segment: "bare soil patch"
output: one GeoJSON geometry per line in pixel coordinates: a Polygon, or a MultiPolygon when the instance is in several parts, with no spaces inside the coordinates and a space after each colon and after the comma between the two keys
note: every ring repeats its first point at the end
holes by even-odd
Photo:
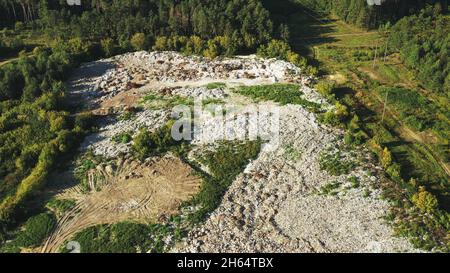
{"type": "Polygon", "coordinates": [[[176,214],[181,203],[189,200],[199,190],[201,179],[193,175],[190,167],[179,159],[172,156],[166,156],[162,158],[153,158],[143,163],[130,159],[118,159],[115,165],[101,165],[89,175],[92,179],[89,184],[100,190],[91,189],[90,193],[84,194],[76,187],[67,190],[56,197],[65,199],[69,198],[77,200],[77,205],[59,218],[57,227],[42,248],[41,252],[57,252],[63,243],[68,240],[76,233],[88,227],[100,224],[108,224],[123,221],[133,221],[145,223],[159,221],[171,215],[176,214]],[[93,182],[94,177],[98,178],[95,186],[93,182]]]}

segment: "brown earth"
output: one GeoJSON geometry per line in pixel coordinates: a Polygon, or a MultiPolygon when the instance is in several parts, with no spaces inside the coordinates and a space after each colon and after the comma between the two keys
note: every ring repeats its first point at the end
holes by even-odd
{"type": "Polygon", "coordinates": [[[57,252],[63,244],[79,231],[98,224],[109,224],[124,221],[132,221],[146,223],[157,221],[177,213],[180,205],[183,201],[188,201],[199,190],[201,179],[193,175],[191,167],[184,163],[180,159],[171,156],[167,156],[140,163],[139,161],[119,159],[115,165],[99,166],[95,171],[90,173],[89,184],[92,192],[83,195],[80,186],[67,189],[56,198],[77,200],[77,206],[63,214],[58,220],[57,227],[42,248],[40,252],[57,252]],[[93,178],[97,177],[96,182],[93,178]]]}

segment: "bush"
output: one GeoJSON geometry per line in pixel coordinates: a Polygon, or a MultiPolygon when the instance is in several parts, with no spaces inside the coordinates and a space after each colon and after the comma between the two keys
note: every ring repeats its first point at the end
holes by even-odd
{"type": "Polygon", "coordinates": [[[113,39],[109,38],[105,38],[100,41],[102,51],[104,56],[109,57],[114,55],[115,53],[115,47],[113,39]]]}
{"type": "Polygon", "coordinates": [[[427,191],[426,191],[424,187],[419,187],[419,192],[413,195],[411,199],[415,206],[421,210],[422,211],[427,213],[431,213],[435,211],[438,207],[438,201],[436,197],[432,194],[427,191]]]}
{"type": "Polygon", "coordinates": [[[147,157],[162,154],[170,150],[179,151],[183,149],[185,142],[183,141],[176,141],[172,136],[171,132],[174,121],[169,121],[168,123],[159,129],[154,132],[150,132],[145,129],[141,129],[137,136],[133,139],[132,150],[136,157],[142,160],[147,157]]]}
{"type": "Polygon", "coordinates": [[[208,45],[204,52],[203,53],[204,56],[211,59],[215,58],[220,55],[220,50],[219,46],[214,42],[216,41],[211,40],[207,43],[208,45]]]}
{"type": "Polygon", "coordinates": [[[323,195],[334,195],[338,194],[338,189],[340,188],[341,184],[341,183],[337,181],[332,181],[334,182],[329,183],[324,186],[323,185],[320,189],[320,193],[323,195]]]}
{"type": "Polygon", "coordinates": [[[15,240],[13,241],[16,246],[21,247],[36,247],[42,244],[43,242],[53,230],[56,225],[56,220],[53,214],[46,213],[42,213],[28,219],[24,226],[24,230],[20,231],[15,240]]]}
{"type": "Polygon", "coordinates": [[[78,114],[75,118],[74,123],[74,127],[79,128],[83,130],[87,130],[91,128],[93,126],[94,122],[94,117],[92,113],[90,112],[86,113],[84,113],[78,114]]]}
{"type": "Polygon", "coordinates": [[[131,38],[130,43],[132,47],[136,50],[142,50],[146,49],[147,42],[146,37],[144,33],[135,33],[131,38]]]}
{"type": "Polygon", "coordinates": [[[155,41],[155,43],[153,47],[151,48],[155,51],[161,51],[170,50],[170,48],[168,48],[168,38],[164,36],[158,36],[155,41]]]}
{"type": "Polygon", "coordinates": [[[283,41],[277,40],[272,40],[266,45],[259,47],[257,51],[257,55],[265,58],[269,58],[286,59],[291,52],[291,48],[289,44],[283,41]]]}
{"type": "Polygon", "coordinates": [[[348,110],[346,106],[338,102],[335,105],[334,109],[329,110],[323,115],[322,120],[325,123],[329,124],[333,126],[341,126],[345,123],[349,116],[349,114],[348,110]]]}
{"type": "Polygon", "coordinates": [[[387,169],[392,163],[392,157],[391,153],[387,147],[385,147],[381,155],[381,162],[384,168],[387,169]]]}
{"type": "Polygon", "coordinates": [[[350,173],[355,167],[356,163],[352,161],[347,161],[342,155],[340,151],[335,152],[331,152],[326,151],[322,152],[319,159],[319,163],[321,170],[325,170],[326,171],[330,174],[335,176],[339,176],[341,175],[350,173]]]}
{"type": "Polygon", "coordinates": [[[290,45],[284,41],[276,40],[271,40],[267,45],[263,45],[258,48],[257,53],[258,56],[266,58],[275,58],[288,61],[300,68],[304,70],[305,73],[312,75],[317,75],[318,71],[316,67],[308,66],[306,59],[298,54],[292,51],[290,45]]]}
{"type": "Polygon", "coordinates": [[[334,99],[334,94],[333,92],[335,87],[335,83],[332,81],[324,80],[320,80],[315,86],[316,90],[323,96],[327,98],[334,99]]]}
{"type": "Polygon", "coordinates": [[[127,132],[126,132],[113,136],[112,140],[117,143],[127,144],[127,143],[131,142],[132,138],[131,134],[127,132]]]}

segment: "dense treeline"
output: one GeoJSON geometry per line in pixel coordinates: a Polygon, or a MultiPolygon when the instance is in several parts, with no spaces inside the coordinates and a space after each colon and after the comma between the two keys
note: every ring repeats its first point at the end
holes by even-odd
{"type": "Polygon", "coordinates": [[[418,12],[428,4],[435,5],[436,10],[440,12],[448,9],[449,0],[382,0],[382,5],[377,5],[369,6],[367,0],[296,0],[296,1],[304,4],[318,11],[332,12],[345,21],[365,28],[373,28],[381,24],[388,22],[394,22],[405,16],[413,14],[418,12]]]}
{"type": "MultiPolygon", "coordinates": [[[[43,29],[52,37],[65,39],[76,37],[92,41],[99,41],[107,38],[119,44],[121,48],[127,50],[131,48],[130,39],[135,33],[143,33],[146,44],[153,44],[157,36],[190,36],[195,35],[204,40],[208,40],[218,36],[223,36],[233,41],[237,49],[255,49],[257,45],[268,41],[272,36],[272,24],[267,11],[258,0],[239,0],[225,1],[197,0],[175,1],[170,0],[126,1],[122,0],[108,1],[82,1],[82,6],[68,6],[64,1],[46,0],[26,1],[29,2],[39,2],[30,6],[32,16],[24,16],[17,18],[43,29]]],[[[14,21],[12,6],[4,4],[4,8],[2,17],[14,21]]],[[[14,2],[21,2],[19,1],[8,0],[14,2]]]]}
{"type": "Polygon", "coordinates": [[[417,71],[417,77],[426,87],[439,92],[448,96],[450,95],[450,31],[450,18],[446,16],[434,14],[432,9],[426,9],[418,15],[406,17],[399,21],[392,29],[389,39],[389,45],[396,50],[399,50],[404,63],[417,71]]]}

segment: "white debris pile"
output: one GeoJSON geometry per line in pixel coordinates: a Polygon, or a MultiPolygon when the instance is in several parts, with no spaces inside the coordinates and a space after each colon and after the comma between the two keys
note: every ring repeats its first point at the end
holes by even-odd
{"type": "Polygon", "coordinates": [[[283,82],[290,82],[303,84],[311,81],[311,77],[303,74],[300,68],[288,62],[274,59],[263,59],[254,55],[211,59],[195,56],[187,56],[174,52],[152,52],[140,51],[121,55],[85,64],[81,67],[91,72],[89,77],[84,77],[85,81],[81,84],[77,84],[76,78],[69,83],[72,88],[72,93],[80,94],[86,97],[91,105],[97,105],[104,101],[112,98],[122,92],[147,86],[178,84],[182,86],[194,83],[204,82],[225,81],[252,85],[257,84],[283,82]]]}
{"type": "Polygon", "coordinates": [[[380,192],[372,189],[372,180],[379,181],[382,176],[372,177],[366,173],[365,168],[375,169],[375,166],[359,166],[348,175],[332,176],[320,168],[319,162],[320,152],[342,142],[338,140],[340,133],[319,125],[313,116],[299,106],[280,106],[281,119],[280,130],[281,143],[275,151],[263,151],[232,184],[223,198],[221,204],[210,216],[206,222],[190,232],[186,239],[171,251],[178,252],[364,252],[389,252],[416,251],[405,239],[396,238],[391,228],[384,223],[383,216],[387,213],[389,205],[386,201],[380,199],[380,192]],[[320,195],[321,188],[335,181],[340,181],[343,185],[336,195],[320,195]],[[360,182],[359,187],[347,187],[349,176],[355,176],[360,182]],[[293,158],[285,153],[296,149],[297,158],[293,158]],[[365,191],[370,191],[369,195],[365,197],[365,191]]]}
{"type": "Polygon", "coordinates": [[[226,91],[222,88],[217,88],[211,89],[204,87],[187,87],[185,88],[178,88],[171,90],[171,94],[186,97],[196,98],[201,100],[214,99],[223,99],[227,95],[226,91]]]}
{"type": "Polygon", "coordinates": [[[154,130],[164,125],[168,120],[170,116],[170,112],[166,110],[159,110],[155,111],[146,110],[136,113],[136,116],[129,119],[121,120],[114,117],[110,118],[106,118],[104,122],[99,126],[100,128],[99,132],[90,135],[85,138],[80,148],[81,151],[91,150],[96,155],[100,155],[107,158],[111,158],[116,157],[121,154],[129,153],[130,149],[131,143],[125,143],[115,142],[113,139],[114,137],[124,133],[127,133],[134,137],[139,132],[140,128],[146,128],[150,130],[154,130]]]}
{"type": "Polygon", "coordinates": [[[114,60],[124,66],[131,66],[134,68],[129,70],[133,78],[140,75],[140,79],[148,82],[153,80],[156,81],[168,82],[191,81],[205,79],[271,79],[274,81],[289,79],[293,81],[300,81],[304,78],[308,78],[302,74],[299,68],[287,62],[274,59],[263,59],[259,58],[254,55],[242,57],[227,58],[219,59],[211,59],[200,57],[185,56],[175,52],[151,52],[142,51],[118,56],[114,60]]]}

